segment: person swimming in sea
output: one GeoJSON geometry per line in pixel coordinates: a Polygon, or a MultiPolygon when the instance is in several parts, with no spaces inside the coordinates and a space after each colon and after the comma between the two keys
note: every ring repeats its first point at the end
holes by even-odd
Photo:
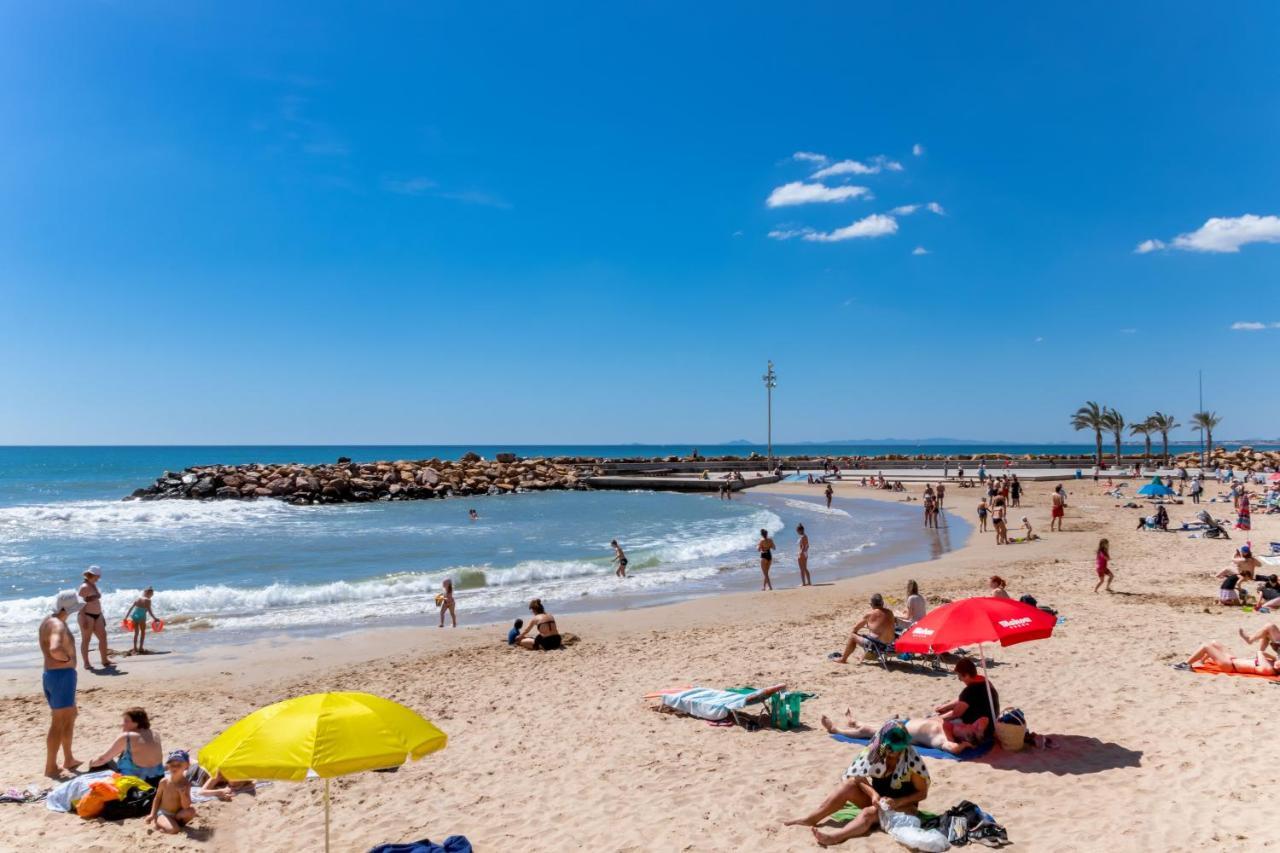
{"type": "Polygon", "coordinates": [[[470,520],[474,522],[479,520],[479,516],[477,510],[473,508],[471,508],[468,513],[470,520]]]}
{"type": "Polygon", "coordinates": [[[140,597],[132,604],[128,618],[133,626],[133,646],[131,654],[145,654],[144,646],[149,616],[153,620],[159,621],[152,609],[153,588],[149,586],[145,589],[140,597]]]}
{"type": "Polygon", "coordinates": [[[617,565],[615,574],[618,578],[626,578],[626,569],[628,564],[628,560],[623,550],[616,539],[609,542],[615,553],[613,560],[617,565]]]}

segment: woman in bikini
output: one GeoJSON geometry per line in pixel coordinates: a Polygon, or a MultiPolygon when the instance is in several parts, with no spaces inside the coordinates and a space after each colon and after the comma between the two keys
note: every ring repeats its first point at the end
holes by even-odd
{"type": "Polygon", "coordinates": [[[540,599],[535,598],[529,602],[529,610],[534,614],[530,621],[526,623],[517,638],[517,643],[523,648],[530,650],[555,650],[562,647],[562,639],[553,616],[546,612],[540,599]],[[531,637],[527,636],[533,629],[537,629],[535,635],[531,637]]]}
{"type": "Polygon", "coordinates": [[[125,710],[122,719],[122,733],[105,752],[91,763],[91,767],[109,766],[121,774],[140,778],[154,786],[164,774],[164,755],[160,739],[151,729],[149,717],[144,708],[135,707],[125,710]]]}
{"type": "Polygon", "coordinates": [[[761,528],[760,532],[761,538],[757,545],[760,556],[762,575],[763,573],[762,591],[773,589],[769,575],[772,559],[772,551],[776,546],[773,540],[770,538],[767,530],[761,528]]]}
{"type": "Polygon", "coordinates": [[[1271,676],[1280,675],[1276,660],[1262,653],[1250,658],[1242,658],[1234,657],[1222,642],[1212,641],[1200,647],[1180,668],[1188,669],[1203,661],[1212,661],[1225,670],[1238,673],[1271,676]]]}
{"type": "Polygon", "coordinates": [[[89,656],[90,641],[95,636],[98,640],[102,668],[109,668],[106,623],[101,602],[102,596],[96,582],[102,577],[97,566],[90,566],[83,574],[84,581],[77,591],[77,595],[83,603],[78,614],[78,622],[81,632],[81,657],[83,668],[92,669],[89,656]]]}

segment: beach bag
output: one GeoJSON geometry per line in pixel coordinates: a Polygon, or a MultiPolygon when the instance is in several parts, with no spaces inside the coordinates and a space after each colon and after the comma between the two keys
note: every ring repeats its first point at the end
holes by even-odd
{"type": "Polygon", "coordinates": [[[812,694],[797,692],[783,692],[771,696],[769,700],[770,710],[770,722],[773,728],[780,730],[789,730],[800,727],[801,704],[805,699],[812,698],[812,694]]]}
{"type": "Polygon", "coordinates": [[[130,788],[121,799],[107,802],[103,807],[100,817],[105,820],[114,821],[143,817],[147,816],[151,811],[156,790],[147,786],[130,788]]]}
{"type": "Polygon", "coordinates": [[[995,725],[995,731],[997,739],[1005,750],[1013,752],[1022,750],[1025,744],[1027,732],[1027,727],[1024,713],[1019,709],[1011,709],[1006,711],[1000,716],[995,725]]]}

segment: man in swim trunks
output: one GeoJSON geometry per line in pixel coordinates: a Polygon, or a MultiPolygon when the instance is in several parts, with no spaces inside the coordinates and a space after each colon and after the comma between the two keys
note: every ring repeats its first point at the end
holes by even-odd
{"type": "Polygon", "coordinates": [[[77,661],[74,637],[66,623],[67,617],[79,607],[76,593],[68,591],[57,595],[52,614],[44,619],[40,626],[38,636],[44,664],[43,681],[44,694],[51,710],[51,723],[48,731],[45,776],[57,779],[63,778],[63,771],[74,772],[83,763],[72,756],[72,741],[77,710],[76,705],[77,661]],[[60,768],[56,759],[60,748],[63,755],[63,763],[60,768]]]}
{"type": "Polygon", "coordinates": [[[885,607],[882,595],[876,593],[870,597],[870,608],[852,630],[842,655],[832,658],[843,664],[847,663],[850,656],[857,647],[867,651],[873,651],[877,644],[887,646],[893,643],[896,637],[895,632],[896,621],[892,611],[885,607]],[[869,636],[861,633],[864,629],[870,632],[869,636]]]}
{"type": "Polygon", "coordinates": [[[1065,513],[1065,497],[1060,489],[1055,489],[1052,495],[1051,517],[1050,530],[1062,531],[1062,526],[1065,513]]]}
{"type": "Polygon", "coordinates": [[[555,650],[562,647],[562,639],[554,618],[551,614],[546,613],[540,599],[535,598],[529,602],[529,609],[534,615],[530,621],[524,626],[517,638],[517,644],[526,650],[555,650]],[[536,634],[532,637],[526,636],[530,631],[536,629],[536,634]]]}
{"type": "Polygon", "coordinates": [[[938,706],[935,711],[943,722],[943,731],[948,741],[956,743],[977,744],[994,736],[994,723],[999,717],[999,694],[978,672],[974,661],[963,657],[955,665],[955,673],[965,686],[957,700],[938,706]]]}
{"type": "Polygon", "coordinates": [[[628,564],[628,560],[623,550],[615,538],[610,544],[615,552],[615,556],[613,560],[617,565],[615,573],[618,578],[626,578],[626,569],[628,564]]]}

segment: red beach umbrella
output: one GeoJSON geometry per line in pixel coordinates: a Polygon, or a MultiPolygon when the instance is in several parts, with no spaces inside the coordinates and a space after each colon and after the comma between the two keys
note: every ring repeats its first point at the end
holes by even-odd
{"type": "Polygon", "coordinates": [[[894,644],[895,651],[917,653],[942,653],[970,644],[978,644],[989,699],[994,707],[983,647],[984,642],[998,642],[1003,646],[1050,637],[1057,620],[1055,616],[1030,605],[1010,599],[991,597],[976,597],[956,601],[933,610],[907,630],[894,644]]]}
{"type": "Polygon", "coordinates": [[[1005,646],[1049,637],[1057,621],[1055,616],[1030,605],[1011,599],[991,597],[976,597],[956,601],[933,610],[907,630],[894,644],[896,651],[914,653],[941,653],[967,645],[997,642],[1005,646]]]}

